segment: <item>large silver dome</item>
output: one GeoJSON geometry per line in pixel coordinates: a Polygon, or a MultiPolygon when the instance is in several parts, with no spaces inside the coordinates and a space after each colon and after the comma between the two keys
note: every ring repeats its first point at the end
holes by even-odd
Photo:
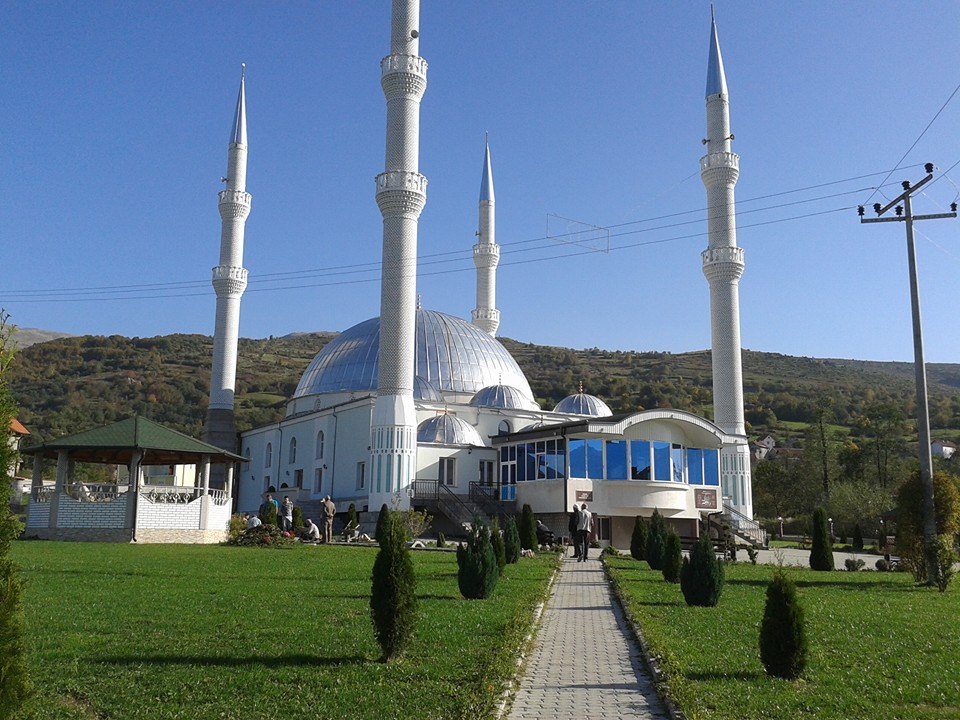
{"type": "MultiPolygon", "coordinates": [[[[440,391],[474,394],[482,388],[500,383],[514,387],[532,399],[532,392],[526,379],[516,362],[499,341],[464,320],[438,312],[418,309],[416,313],[416,351],[414,375],[440,391]]],[[[316,355],[302,376],[293,397],[336,392],[375,392],[377,387],[380,328],[380,318],[372,318],[342,332],[316,355]]]]}

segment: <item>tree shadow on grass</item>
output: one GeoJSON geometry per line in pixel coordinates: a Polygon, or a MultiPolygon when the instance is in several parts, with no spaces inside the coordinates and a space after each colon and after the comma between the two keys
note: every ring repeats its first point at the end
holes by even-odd
{"type": "Polygon", "coordinates": [[[684,675],[686,679],[694,681],[701,681],[719,680],[723,681],[734,680],[754,681],[765,677],[764,673],[759,671],[706,671],[704,672],[689,672],[684,675]]]}
{"type": "MultiPolygon", "coordinates": [[[[803,588],[814,588],[819,587],[858,591],[868,590],[872,588],[881,588],[887,590],[893,589],[900,590],[907,590],[911,587],[896,581],[860,581],[852,580],[847,582],[824,580],[794,580],[795,586],[803,588]]],[[[744,586],[767,587],[770,581],[759,579],[726,579],[725,584],[733,586],[739,585],[744,586]]]]}
{"type": "Polygon", "coordinates": [[[167,666],[186,665],[197,665],[209,667],[230,667],[261,666],[271,668],[296,667],[310,666],[315,667],[333,667],[353,665],[362,665],[373,661],[361,655],[334,657],[324,657],[301,654],[287,654],[278,656],[184,656],[180,655],[128,656],[112,656],[100,658],[99,662],[107,664],[140,666],[147,665],[167,666]]]}

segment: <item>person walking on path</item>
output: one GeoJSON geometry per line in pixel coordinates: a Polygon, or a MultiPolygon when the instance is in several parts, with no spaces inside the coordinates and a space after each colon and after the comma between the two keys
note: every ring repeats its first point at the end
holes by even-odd
{"type": "Polygon", "coordinates": [[[580,546],[580,554],[579,561],[584,562],[588,559],[589,539],[592,528],[592,514],[588,511],[587,504],[583,503],[581,506],[581,513],[578,522],[578,542],[580,546]]]}
{"type": "Polygon", "coordinates": [[[288,496],[284,496],[284,499],[281,505],[280,510],[281,519],[280,520],[280,529],[283,531],[291,531],[293,527],[293,512],[294,504],[288,496]]]}
{"type": "Polygon", "coordinates": [[[570,542],[574,549],[574,558],[579,560],[581,555],[578,532],[579,526],[580,511],[575,502],[572,511],[569,516],[568,527],[570,542]]]}
{"type": "Polygon", "coordinates": [[[329,495],[327,495],[324,500],[323,504],[324,514],[324,543],[331,543],[333,535],[333,523],[336,512],[336,508],[329,495]]]}

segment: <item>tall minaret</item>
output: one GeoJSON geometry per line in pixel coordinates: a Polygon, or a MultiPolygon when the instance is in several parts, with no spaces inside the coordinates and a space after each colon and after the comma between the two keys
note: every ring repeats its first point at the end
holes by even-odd
{"type": "Polygon", "coordinates": [[[247,284],[247,270],[242,267],[245,221],[250,212],[251,195],[246,192],[247,144],[245,101],[245,65],[242,74],[233,124],[228,146],[228,161],[226,177],[226,189],[220,192],[218,206],[222,224],[219,265],[213,268],[212,282],[217,297],[210,398],[203,435],[205,440],[219,447],[235,452],[237,447],[237,438],[234,419],[234,403],[240,306],[241,297],[247,284]]]}
{"type": "Polygon", "coordinates": [[[496,309],[496,269],[499,262],[500,249],[495,240],[495,198],[489,146],[488,141],[486,145],[479,201],[479,216],[478,243],[473,246],[475,266],[477,270],[476,307],[472,312],[472,323],[494,337],[500,322],[500,311],[496,309]]]}
{"type": "MultiPolygon", "coordinates": [[[[710,286],[714,412],[715,423],[728,433],[745,435],[743,400],[739,314],[739,281],[744,269],[744,251],[737,247],[734,188],[739,174],[739,156],[731,151],[732,134],[730,130],[729,99],[715,21],[711,9],[711,31],[706,91],[707,137],[704,141],[708,152],[700,161],[702,181],[707,191],[709,247],[702,253],[702,268],[710,286]]],[[[736,510],[752,518],[752,494],[748,446],[742,445],[723,450],[721,461],[722,492],[736,510]]]]}
{"type": "Polygon", "coordinates": [[[383,233],[378,388],[371,424],[371,485],[369,495],[369,510],[377,512],[385,501],[389,506],[409,507],[408,489],[416,471],[416,414],[413,397],[415,338],[417,237],[419,216],[425,204],[427,181],[419,172],[419,108],[426,86],[427,63],[419,56],[419,0],[392,0],[391,54],[381,60],[381,83],[387,106],[385,171],[376,177],[376,200],[383,217],[383,233]]]}

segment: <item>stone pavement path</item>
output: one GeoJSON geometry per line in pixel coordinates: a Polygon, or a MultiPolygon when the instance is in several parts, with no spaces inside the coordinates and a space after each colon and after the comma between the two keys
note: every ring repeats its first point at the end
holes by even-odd
{"type": "Polygon", "coordinates": [[[658,697],[618,605],[614,602],[599,560],[591,559],[584,563],[578,563],[567,555],[545,609],[534,648],[529,658],[509,715],[510,720],[528,720],[539,718],[554,720],[594,720],[620,718],[665,720],[669,717],[658,697]]]}

